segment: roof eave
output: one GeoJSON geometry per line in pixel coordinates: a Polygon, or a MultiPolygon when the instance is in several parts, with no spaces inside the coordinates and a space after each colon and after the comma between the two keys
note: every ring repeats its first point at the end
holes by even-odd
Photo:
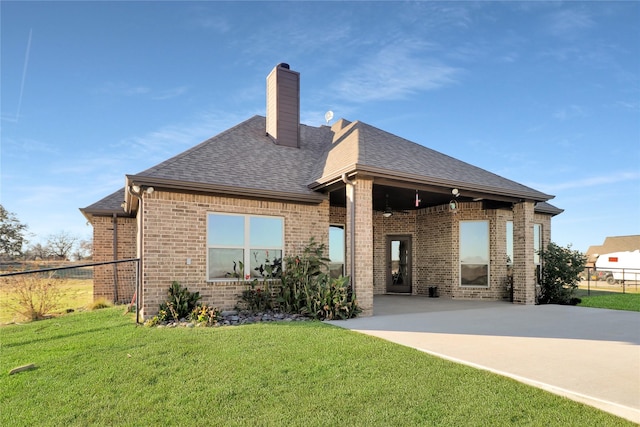
{"type": "Polygon", "coordinates": [[[552,200],[555,196],[535,191],[531,192],[521,191],[511,191],[489,186],[476,185],[472,183],[458,181],[424,176],[415,174],[403,173],[370,166],[365,166],[356,164],[340,169],[322,177],[316,181],[308,184],[308,188],[318,191],[340,180],[343,174],[351,175],[359,173],[365,173],[370,176],[397,180],[408,181],[416,184],[427,185],[433,185],[450,188],[457,188],[460,190],[525,200],[532,200],[538,202],[552,200]]]}
{"type": "Polygon", "coordinates": [[[240,187],[225,185],[176,180],[138,175],[126,175],[127,185],[152,186],[158,189],[206,193],[215,193],[235,196],[277,200],[314,204],[318,204],[326,200],[328,196],[319,193],[307,194],[260,189],[240,187]]]}

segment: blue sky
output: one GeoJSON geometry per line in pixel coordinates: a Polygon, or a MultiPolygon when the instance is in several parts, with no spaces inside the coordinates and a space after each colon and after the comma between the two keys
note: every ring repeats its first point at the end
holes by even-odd
{"type": "Polygon", "coordinates": [[[336,118],[357,119],[557,197],[550,202],[566,211],[553,219],[552,240],[585,251],[591,245],[601,244],[606,236],[640,234],[640,2],[46,2],[0,2],[1,23],[1,174],[0,203],[30,227],[32,243],[63,230],[88,239],[92,229],[78,210],[124,186],[124,173],[137,173],[256,114],[265,114],[265,77],[276,64],[284,61],[301,74],[301,118],[304,124],[324,125],[324,112],[333,110],[336,118]]]}

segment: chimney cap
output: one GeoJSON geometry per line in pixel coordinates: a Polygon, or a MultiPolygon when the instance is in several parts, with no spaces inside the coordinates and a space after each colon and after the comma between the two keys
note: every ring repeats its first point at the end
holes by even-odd
{"type": "Polygon", "coordinates": [[[286,69],[290,69],[290,68],[289,64],[285,63],[282,63],[278,64],[278,67],[286,69]]]}

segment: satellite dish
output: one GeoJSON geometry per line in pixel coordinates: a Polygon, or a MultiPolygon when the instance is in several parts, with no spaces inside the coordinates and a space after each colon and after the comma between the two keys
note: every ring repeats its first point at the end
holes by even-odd
{"type": "Polygon", "coordinates": [[[330,110],[326,112],[324,117],[328,125],[333,118],[334,116],[334,113],[330,110]]]}

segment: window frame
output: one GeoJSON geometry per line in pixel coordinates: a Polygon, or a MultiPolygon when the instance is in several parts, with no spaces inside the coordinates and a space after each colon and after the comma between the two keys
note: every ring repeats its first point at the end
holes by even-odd
{"type": "Polygon", "coordinates": [[[491,235],[490,220],[461,220],[459,224],[458,240],[459,246],[458,250],[459,254],[458,266],[459,268],[459,287],[464,288],[474,288],[489,289],[491,282],[491,235]],[[462,225],[467,223],[484,223],[486,226],[486,264],[481,264],[463,263],[462,257],[463,245],[462,247],[463,229],[462,225]],[[463,277],[462,275],[463,265],[486,265],[487,274],[486,285],[468,284],[463,284],[463,277]]]}
{"type": "Polygon", "coordinates": [[[281,259],[283,260],[285,256],[285,218],[282,216],[220,212],[207,212],[205,245],[206,243],[206,282],[219,282],[245,280],[251,280],[251,250],[264,250],[268,251],[272,250],[281,252],[281,259]],[[243,257],[244,269],[242,278],[230,277],[222,277],[210,278],[210,249],[239,249],[243,250],[243,257]],[[230,216],[243,218],[243,231],[244,233],[242,245],[229,245],[211,244],[209,240],[211,225],[210,218],[213,216],[230,216]],[[255,246],[251,246],[251,218],[268,218],[281,220],[281,233],[280,240],[281,246],[271,246],[267,245],[255,246]]]}

